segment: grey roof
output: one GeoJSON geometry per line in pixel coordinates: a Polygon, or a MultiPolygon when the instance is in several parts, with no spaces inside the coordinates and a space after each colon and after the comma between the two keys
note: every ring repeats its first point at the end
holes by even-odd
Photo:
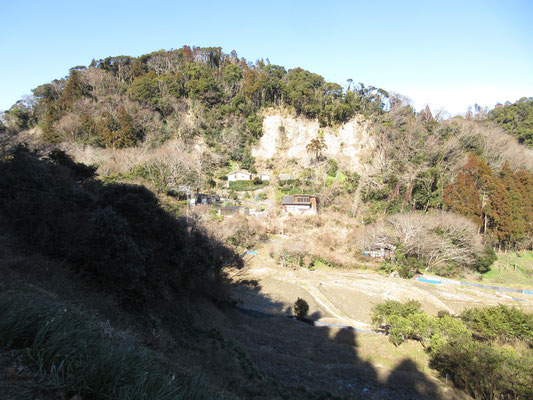
{"type": "Polygon", "coordinates": [[[294,199],[294,197],[305,196],[310,198],[314,198],[317,196],[311,195],[302,194],[298,194],[296,195],[288,195],[283,197],[282,201],[282,205],[293,204],[307,205],[311,204],[311,201],[307,202],[296,202],[294,199]]]}
{"type": "Polygon", "coordinates": [[[243,173],[249,175],[253,175],[250,172],[243,170],[240,169],[229,173],[228,175],[234,174],[236,173],[240,173],[238,172],[243,173]]]}
{"type": "Polygon", "coordinates": [[[288,196],[284,196],[282,200],[282,204],[293,203],[294,201],[294,197],[291,195],[286,195],[288,196]]]}

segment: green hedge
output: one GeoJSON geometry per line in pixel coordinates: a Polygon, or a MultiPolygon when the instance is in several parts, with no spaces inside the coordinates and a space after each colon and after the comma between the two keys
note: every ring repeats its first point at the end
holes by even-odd
{"type": "Polygon", "coordinates": [[[229,182],[229,188],[236,191],[256,191],[254,190],[260,189],[267,186],[269,182],[267,181],[261,181],[260,183],[256,183],[253,181],[233,181],[229,182]]]}

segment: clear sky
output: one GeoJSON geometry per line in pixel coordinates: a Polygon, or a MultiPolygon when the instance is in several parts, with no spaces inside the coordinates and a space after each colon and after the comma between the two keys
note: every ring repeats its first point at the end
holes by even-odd
{"type": "Polygon", "coordinates": [[[38,85],[67,75],[70,67],[89,64],[93,58],[121,55],[135,56],[161,49],[177,49],[184,45],[221,46],[225,52],[237,51],[238,55],[252,61],[263,58],[287,68],[301,67],[322,75],[326,80],[344,84],[348,78],[410,97],[417,110],[428,103],[432,109],[444,108],[453,114],[466,111],[466,107],[475,103],[492,108],[497,102],[514,101],[524,96],[533,97],[533,0],[480,1],[456,0],[438,1],[354,0],[350,1],[322,0],[220,1],[100,1],[28,1],[0,0],[0,110],[6,109],[38,85]]]}

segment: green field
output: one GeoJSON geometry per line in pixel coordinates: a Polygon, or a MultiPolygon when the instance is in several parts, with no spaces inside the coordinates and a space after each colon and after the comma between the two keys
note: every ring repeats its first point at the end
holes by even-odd
{"type": "Polygon", "coordinates": [[[240,191],[254,191],[258,189],[260,189],[268,185],[270,183],[267,181],[263,181],[259,183],[255,183],[254,181],[232,181],[228,183],[231,190],[240,191]]]}
{"type": "Polygon", "coordinates": [[[483,282],[491,283],[504,284],[510,286],[533,286],[533,251],[522,251],[518,252],[499,253],[497,261],[492,265],[490,271],[482,275],[483,279],[483,282]]]}

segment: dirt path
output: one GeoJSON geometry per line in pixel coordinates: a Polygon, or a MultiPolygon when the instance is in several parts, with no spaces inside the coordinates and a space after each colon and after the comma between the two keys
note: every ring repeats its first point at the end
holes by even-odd
{"type": "Polygon", "coordinates": [[[388,299],[403,301],[414,299],[420,302],[426,312],[434,314],[441,310],[445,310],[451,313],[459,313],[466,308],[477,306],[504,304],[517,306],[533,312],[533,295],[520,295],[521,302],[504,294],[484,289],[469,287],[434,285],[413,280],[387,277],[370,270],[342,270],[324,267],[313,271],[302,268],[294,270],[280,267],[263,250],[250,261],[247,269],[235,277],[237,282],[247,282],[254,281],[255,285],[240,285],[236,296],[244,308],[285,315],[291,314],[291,307],[298,297],[305,299],[310,305],[309,315],[314,319],[321,321],[352,326],[361,329],[369,329],[371,311],[374,305],[388,299]]]}

